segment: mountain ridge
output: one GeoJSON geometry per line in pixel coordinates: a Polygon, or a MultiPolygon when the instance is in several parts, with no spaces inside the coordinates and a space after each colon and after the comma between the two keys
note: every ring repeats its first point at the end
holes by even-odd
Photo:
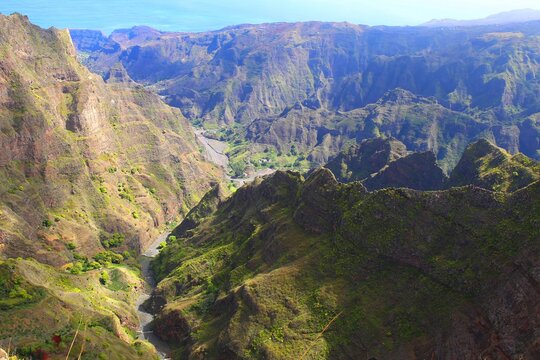
{"type": "Polygon", "coordinates": [[[538,296],[528,277],[538,269],[537,217],[539,180],[511,194],[486,190],[471,185],[440,191],[420,191],[390,188],[369,192],[358,182],[340,184],[328,169],[318,169],[306,178],[292,172],[280,172],[240,189],[190,232],[170,241],[153,264],[160,282],[152,298],[157,314],[156,331],[162,338],[178,345],[178,354],[189,359],[207,357],[284,359],[295,358],[299,351],[335,359],[358,358],[417,359],[435,356],[440,359],[471,358],[480,354],[533,357],[537,354],[533,334],[539,320],[531,313],[538,296]]]}
{"type": "MultiPolygon", "coordinates": [[[[0,102],[2,110],[2,132],[0,142],[4,150],[0,156],[4,217],[2,224],[3,231],[10,221],[22,229],[31,237],[37,236],[48,240],[34,243],[44,247],[50,241],[59,253],[70,257],[70,253],[62,244],[72,240],[62,240],[62,228],[66,225],[69,239],[73,238],[76,217],[84,217],[89,224],[88,231],[78,227],[81,247],[94,236],[93,252],[99,249],[99,229],[109,232],[124,231],[123,220],[129,223],[146,222],[128,240],[135,247],[141,236],[140,247],[144,247],[151,237],[147,235],[147,228],[172,220],[172,215],[166,215],[165,208],[180,209],[184,201],[176,195],[181,193],[179,183],[170,182],[175,191],[159,184],[160,177],[188,179],[179,167],[171,172],[171,164],[184,162],[182,151],[192,153],[194,160],[189,166],[204,179],[205,175],[194,164],[198,162],[212,174],[212,167],[196,155],[196,142],[179,111],[168,107],[154,95],[137,85],[107,84],[76,62],[74,49],[67,31],[43,30],[31,24],[25,16],[15,15],[1,18],[3,28],[0,33],[3,43],[1,85],[4,92],[0,102]],[[98,208],[109,201],[117,209],[108,215],[119,223],[100,225],[101,218],[98,208]],[[146,153],[128,146],[133,140],[140,141],[140,145],[153,147],[155,151],[146,153]],[[149,191],[153,187],[156,192],[163,196],[164,207],[149,191]],[[123,207],[136,214],[129,219],[121,214],[123,207]],[[24,198],[34,197],[38,204],[24,205],[24,198]],[[49,229],[40,223],[57,218],[49,229]],[[153,180],[152,171],[163,172],[153,180]],[[25,214],[20,224],[19,214],[25,214]],[[120,142],[127,146],[121,151],[120,142]],[[30,218],[32,223],[23,225],[30,218]]],[[[4,244],[11,244],[14,232],[4,238],[4,244]]],[[[48,258],[53,254],[43,249],[37,252],[48,258]]],[[[59,257],[57,252],[54,262],[70,260],[59,257]]],[[[13,251],[13,245],[3,249],[13,251]]]]}
{"type": "Polygon", "coordinates": [[[456,29],[417,27],[365,27],[348,24],[314,22],[256,25],[198,34],[151,33],[147,35],[134,32],[131,40],[122,40],[123,50],[108,52],[113,45],[104,45],[104,51],[92,49],[93,41],[83,33],[72,31],[72,36],[86,64],[96,73],[103,73],[120,61],[131,78],[158,92],[170,104],[179,108],[195,124],[215,133],[231,145],[229,154],[239,173],[247,166],[260,166],[260,158],[282,169],[284,163],[303,168],[322,165],[351,142],[358,142],[382,132],[376,121],[362,114],[378,104],[389,93],[401,90],[411,93],[387,110],[396,117],[386,119],[387,136],[395,136],[406,143],[407,132],[398,133],[406,127],[423,139],[424,143],[408,142],[407,146],[416,151],[432,150],[447,172],[455,165],[466,145],[478,136],[486,138],[513,153],[521,152],[532,158],[540,158],[537,119],[540,108],[536,96],[539,71],[536,59],[540,52],[535,39],[540,33],[540,22],[456,29]],[[440,118],[435,122],[426,115],[435,109],[440,118]],[[404,113],[399,107],[417,107],[413,114],[404,113]],[[338,120],[348,129],[336,128],[338,120]]]}

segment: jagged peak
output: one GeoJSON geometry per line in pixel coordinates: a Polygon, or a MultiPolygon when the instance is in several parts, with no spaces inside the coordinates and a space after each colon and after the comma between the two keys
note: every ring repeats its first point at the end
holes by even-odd
{"type": "Polygon", "coordinates": [[[468,145],[463,155],[473,155],[478,157],[484,156],[490,153],[499,153],[509,155],[505,150],[497,146],[488,140],[483,138],[468,145]]]}
{"type": "Polygon", "coordinates": [[[387,187],[403,187],[418,190],[440,190],[444,187],[448,179],[441,168],[437,165],[435,154],[431,151],[413,153],[405,156],[391,162],[377,173],[364,181],[364,185],[370,190],[374,190],[387,187]]]}
{"type": "Polygon", "coordinates": [[[28,17],[28,16],[22,14],[17,12],[16,12],[9,14],[4,14],[0,13],[0,18],[14,19],[24,21],[29,23],[30,25],[30,21],[28,17]]]}
{"type": "Polygon", "coordinates": [[[310,174],[306,180],[305,185],[306,187],[317,186],[334,186],[339,184],[333,172],[328,169],[324,167],[319,167],[310,174]]]}
{"type": "Polygon", "coordinates": [[[389,103],[394,103],[402,105],[413,103],[421,103],[432,104],[437,102],[431,97],[423,97],[415,94],[408,90],[401,88],[396,88],[386,92],[376,103],[378,105],[383,105],[389,103]]]}
{"type": "Polygon", "coordinates": [[[409,91],[402,88],[396,88],[386,92],[379,100],[378,103],[395,102],[410,102],[410,101],[418,99],[416,95],[409,91]]]}
{"type": "Polygon", "coordinates": [[[450,178],[450,186],[460,186],[471,184],[490,190],[501,191],[514,191],[525,186],[537,180],[540,176],[540,168],[537,162],[520,154],[513,156],[503,149],[497,146],[485,139],[481,139],[469,145],[466,149],[457,165],[452,172],[450,178]]]}

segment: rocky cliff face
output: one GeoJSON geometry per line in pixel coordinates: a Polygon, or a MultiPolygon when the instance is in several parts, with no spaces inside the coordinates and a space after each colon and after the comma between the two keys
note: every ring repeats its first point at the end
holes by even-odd
{"type": "Polygon", "coordinates": [[[540,52],[536,38],[540,32],[540,22],[469,28],[450,29],[367,27],[338,23],[312,23],[248,25],[199,34],[165,33],[142,27],[114,32],[106,41],[92,32],[71,31],[74,40],[90,68],[104,75],[113,63],[121,62],[131,77],[140,83],[152,85],[173,105],[179,107],[189,118],[209,124],[217,122],[230,129],[232,123],[240,123],[240,136],[254,142],[269,145],[286,154],[294,143],[314,163],[323,164],[350,142],[384,134],[398,138],[414,151],[433,151],[446,171],[450,171],[469,142],[478,137],[486,138],[513,153],[521,152],[530,157],[537,157],[539,135],[536,115],[540,110],[537,95],[538,60],[540,52]],[[404,96],[394,92],[398,87],[412,94],[404,96]],[[110,41],[119,45],[120,50],[111,52],[110,41]],[[89,45],[104,44],[102,50],[89,45]],[[392,103],[388,108],[379,102],[392,103]]]}
{"type": "Polygon", "coordinates": [[[31,257],[55,265],[62,265],[73,261],[72,246],[79,254],[92,255],[104,249],[100,241],[118,232],[125,237],[124,249],[139,250],[158,234],[158,227],[186,213],[189,207],[196,204],[219,172],[204,161],[186,120],[178,110],[168,107],[155,95],[135,84],[119,69],[105,82],[79,64],[68,31],[44,30],[34,26],[22,15],[0,16],[0,194],[0,255],[31,257]]]}
{"type": "MultiPolygon", "coordinates": [[[[220,358],[235,359],[260,358],[264,359],[317,358],[339,359],[362,358],[391,359],[522,358],[538,357],[535,332],[538,327],[538,241],[539,181],[511,194],[497,193],[471,186],[428,192],[390,188],[369,193],[360,183],[340,184],[329,170],[319,169],[305,180],[297,174],[280,172],[258,183],[242,188],[187,234],[168,245],[153,264],[161,280],[155,295],[162,300],[156,327],[161,337],[172,341],[184,357],[192,359],[220,358]]],[[[417,155],[433,163],[433,156],[417,155]]]]}

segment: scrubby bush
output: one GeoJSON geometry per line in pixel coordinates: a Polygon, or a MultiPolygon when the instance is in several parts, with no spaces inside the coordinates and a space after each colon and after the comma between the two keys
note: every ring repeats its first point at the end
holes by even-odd
{"type": "Polygon", "coordinates": [[[108,266],[111,264],[120,264],[124,259],[124,258],[121,254],[115,253],[111,251],[106,251],[98,253],[94,256],[94,260],[103,266],[108,266]]]}
{"type": "Polygon", "coordinates": [[[46,228],[50,228],[53,224],[49,219],[45,219],[44,221],[43,219],[42,226],[46,228]]]}
{"type": "Polygon", "coordinates": [[[241,177],[244,175],[246,167],[246,163],[243,161],[238,161],[230,163],[230,167],[232,171],[234,177],[241,177]]]}
{"type": "Polygon", "coordinates": [[[101,241],[103,247],[108,248],[115,248],[120,246],[124,243],[125,239],[125,235],[118,233],[114,233],[112,236],[104,238],[101,241]]]}
{"type": "Polygon", "coordinates": [[[109,281],[110,279],[109,275],[107,271],[102,271],[100,275],[99,280],[102,285],[106,285],[109,281]]]}
{"type": "Polygon", "coordinates": [[[69,270],[70,272],[71,273],[75,275],[81,274],[84,270],[84,266],[83,262],[78,261],[74,263],[69,270]]]}

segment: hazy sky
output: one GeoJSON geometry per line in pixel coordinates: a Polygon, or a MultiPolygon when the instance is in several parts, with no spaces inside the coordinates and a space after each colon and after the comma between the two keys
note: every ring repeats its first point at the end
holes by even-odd
{"type": "Polygon", "coordinates": [[[43,27],[54,26],[60,28],[84,28],[99,29],[109,33],[113,29],[130,27],[136,25],[148,25],[162,30],[177,31],[200,31],[217,29],[233,24],[287,21],[306,21],[311,20],[334,21],[346,21],[359,24],[376,25],[416,25],[435,18],[451,18],[466,19],[481,18],[497,12],[525,8],[533,8],[540,9],[540,0],[0,0],[0,12],[6,14],[18,12],[28,15],[33,22],[43,27]]]}

